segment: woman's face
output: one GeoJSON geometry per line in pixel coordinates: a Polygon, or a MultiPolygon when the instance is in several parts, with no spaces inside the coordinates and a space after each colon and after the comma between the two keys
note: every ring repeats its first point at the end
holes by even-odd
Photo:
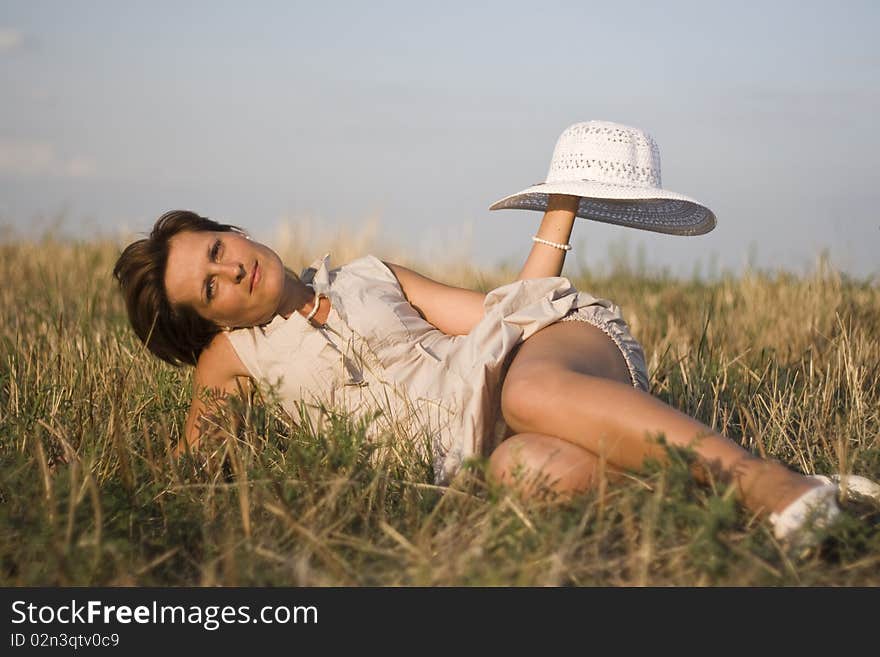
{"type": "Polygon", "coordinates": [[[189,305],[201,316],[219,325],[233,328],[259,325],[269,322],[274,316],[280,304],[284,288],[285,274],[283,263],[273,250],[236,232],[199,232],[183,231],[169,239],[169,251],[164,281],[168,298],[172,305],[189,305]]]}

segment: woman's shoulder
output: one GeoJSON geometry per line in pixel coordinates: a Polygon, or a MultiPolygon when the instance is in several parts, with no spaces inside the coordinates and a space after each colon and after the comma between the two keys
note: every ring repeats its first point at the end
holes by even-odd
{"type": "Polygon", "coordinates": [[[226,332],[219,332],[202,351],[198,359],[196,367],[196,376],[203,385],[220,385],[237,376],[251,376],[238,354],[226,332]]]}
{"type": "Polygon", "coordinates": [[[397,279],[387,263],[373,254],[367,254],[350,261],[341,267],[336,271],[348,274],[353,274],[362,277],[375,278],[389,282],[396,283],[397,279]]]}
{"type": "Polygon", "coordinates": [[[319,282],[328,285],[335,281],[339,274],[350,275],[371,275],[383,278],[393,277],[385,262],[372,254],[366,254],[350,260],[339,266],[331,264],[331,254],[327,253],[315,260],[301,271],[299,277],[303,282],[310,284],[319,282]]]}

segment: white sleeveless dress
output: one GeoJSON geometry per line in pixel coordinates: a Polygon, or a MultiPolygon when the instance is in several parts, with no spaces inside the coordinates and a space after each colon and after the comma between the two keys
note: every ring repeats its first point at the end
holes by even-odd
{"type": "Polygon", "coordinates": [[[308,421],[317,429],[327,421],[327,408],[359,416],[381,413],[368,426],[368,435],[395,435],[415,442],[417,450],[432,460],[435,484],[448,484],[468,457],[487,456],[509,432],[500,411],[501,384],[515,346],[542,328],[560,320],[585,320],[603,329],[619,346],[628,364],[634,387],[648,391],[648,375],[642,348],[630,334],[616,304],[576,290],[566,277],[552,277],[517,281],[489,291],[484,302],[484,316],[467,336],[448,336],[422,318],[407,300],[391,270],[377,258],[368,255],[332,270],[328,268],[329,253],[305,270],[300,277],[329,298],[332,305],[324,328],[317,328],[296,311],[287,319],[278,315],[267,325],[235,330],[227,334],[238,356],[262,390],[275,389],[278,401],[295,422],[308,421]]]}

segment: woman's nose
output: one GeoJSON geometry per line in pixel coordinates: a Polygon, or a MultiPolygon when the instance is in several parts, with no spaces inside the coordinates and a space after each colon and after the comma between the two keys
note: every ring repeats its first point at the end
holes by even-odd
{"type": "Polygon", "coordinates": [[[242,263],[219,263],[216,265],[218,274],[236,283],[238,283],[245,278],[246,272],[242,263]]]}

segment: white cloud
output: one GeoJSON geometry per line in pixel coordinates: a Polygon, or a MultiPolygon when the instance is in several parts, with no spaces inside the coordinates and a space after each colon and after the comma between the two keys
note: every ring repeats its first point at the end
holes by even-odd
{"type": "Polygon", "coordinates": [[[0,53],[7,52],[11,52],[21,47],[24,42],[24,36],[20,31],[13,29],[0,27],[0,53]]]}
{"type": "Polygon", "coordinates": [[[66,157],[58,153],[53,145],[41,142],[11,142],[0,139],[0,175],[9,175],[29,177],[74,178],[86,178],[93,177],[97,170],[94,161],[89,158],[81,156],[66,157]]]}

